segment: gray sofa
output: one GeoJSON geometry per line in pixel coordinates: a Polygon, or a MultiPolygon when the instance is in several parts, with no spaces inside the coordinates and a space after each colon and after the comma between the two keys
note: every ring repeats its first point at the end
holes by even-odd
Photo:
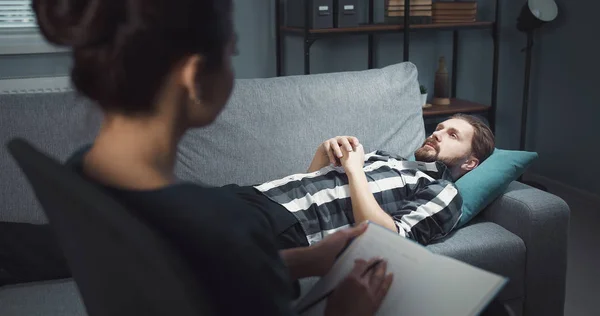
{"type": "MultiPolygon", "coordinates": [[[[177,173],[183,179],[203,182],[210,185],[221,185],[229,183],[254,184],[307,170],[315,148],[325,139],[337,135],[356,135],[368,150],[382,149],[408,157],[425,139],[416,68],[412,63],[402,63],[377,70],[264,79],[239,80],[228,106],[216,122],[209,127],[192,131],[185,136],[179,151],[177,173]]],[[[565,295],[566,252],[569,210],[564,201],[551,194],[514,182],[507,191],[469,225],[456,231],[443,240],[428,246],[431,251],[447,255],[510,278],[510,282],[499,295],[499,299],[509,304],[520,315],[562,315],[565,295]]],[[[3,145],[9,138],[21,136],[60,159],[64,159],[74,150],[83,144],[91,142],[99,126],[100,114],[86,100],[71,93],[40,94],[0,96],[0,141],[3,145]]],[[[0,287],[0,316],[45,315],[84,315],[85,311],[78,295],[76,287],[71,280],[56,280],[34,284],[0,287]]],[[[4,148],[0,152],[0,201],[0,221],[44,223],[46,219],[23,176],[4,148]]]]}

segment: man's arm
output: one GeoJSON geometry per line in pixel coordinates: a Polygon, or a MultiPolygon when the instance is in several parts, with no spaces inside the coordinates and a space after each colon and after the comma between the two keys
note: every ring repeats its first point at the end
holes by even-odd
{"type": "Polygon", "coordinates": [[[321,147],[318,148],[309,167],[307,173],[311,173],[319,170],[329,165],[330,163],[329,159],[327,155],[322,153],[321,147]]]}
{"type": "Polygon", "coordinates": [[[356,172],[349,173],[351,199],[354,217],[357,222],[367,220],[371,221],[397,232],[402,235],[417,241],[421,244],[426,245],[432,241],[446,236],[455,226],[462,214],[462,200],[454,184],[445,180],[437,180],[416,189],[414,196],[411,200],[404,200],[401,208],[391,214],[387,214],[378,204],[370,190],[365,174],[362,169],[356,172]]]}
{"type": "Polygon", "coordinates": [[[425,245],[433,241],[444,237],[453,230],[462,215],[462,198],[455,186],[452,182],[445,180],[436,180],[416,188],[413,197],[409,200],[402,201],[402,204],[397,211],[392,212],[391,216],[394,220],[400,234],[415,240],[421,244],[425,245]]]}
{"type": "Polygon", "coordinates": [[[354,218],[355,222],[359,222],[370,221],[394,231],[398,231],[397,230],[394,220],[381,208],[375,199],[371,191],[363,168],[365,161],[365,155],[363,146],[359,144],[354,151],[345,151],[341,161],[349,181],[350,194],[354,218]]]}
{"type": "Polygon", "coordinates": [[[353,151],[359,144],[358,138],[351,136],[338,136],[325,141],[317,148],[316,152],[307,172],[309,173],[317,171],[331,164],[338,166],[340,165],[339,159],[343,156],[342,148],[346,151],[353,151]]]}
{"type": "Polygon", "coordinates": [[[378,224],[425,245],[432,241],[446,236],[454,227],[460,218],[461,214],[462,200],[454,184],[446,180],[438,180],[427,183],[420,181],[411,189],[414,193],[410,200],[404,200],[398,210],[388,214],[378,204],[371,191],[365,174],[362,168],[364,164],[362,163],[364,154],[360,145],[355,152],[347,152],[342,159],[342,163],[348,176],[353,214],[356,222],[368,220],[378,224]]]}
{"type": "Polygon", "coordinates": [[[362,168],[353,170],[345,170],[348,177],[353,214],[355,222],[371,221],[384,227],[394,231],[398,231],[396,225],[392,217],[383,210],[375,199],[369,187],[368,181],[362,168]]]}

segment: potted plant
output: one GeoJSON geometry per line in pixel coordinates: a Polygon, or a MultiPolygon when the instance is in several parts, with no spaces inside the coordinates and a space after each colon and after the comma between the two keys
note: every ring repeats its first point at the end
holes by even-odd
{"type": "Polygon", "coordinates": [[[425,86],[421,85],[420,84],[421,100],[422,106],[426,105],[427,103],[427,88],[425,86]]]}

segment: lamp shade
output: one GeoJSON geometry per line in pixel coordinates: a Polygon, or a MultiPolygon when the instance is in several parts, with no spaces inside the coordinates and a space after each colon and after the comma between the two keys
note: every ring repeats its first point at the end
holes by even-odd
{"type": "Polygon", "coordinates": [[[545,23],[555,20],[558,14],[558,8],[556,2],[553,0],[528,0],[523,6],[520,14],[517,20],[517,28],[519,31],[526,32],[531,31],[540,27],[545,23]]]}
{"type": "Polygon", "coordinates": [[[544,22],[548,22],[552,21],[557,18],[558,12],[558,8],[556,2],[553,0],[528,0],[527,4],[531,13],[538,19],[544,22]]]}

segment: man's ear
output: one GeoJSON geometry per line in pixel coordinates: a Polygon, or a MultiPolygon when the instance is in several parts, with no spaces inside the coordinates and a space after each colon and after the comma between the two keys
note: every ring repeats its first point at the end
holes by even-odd
{"type": "Polygon", "coordinates": [[[479,159],[473,156],[470,156],[463,164],[461,167],[465,170],[470,171],[476,168],[479,164],[479,159]]]}
{"type": "Polygon", "coordinates": [[[181,85],[187,90],[189,98],[194,101],[200,100],[199,92],[197,86],[197,77],[202,69],[203,64],[204,60],[201,55],[195,54],[196,55],[191,55],[184,59],[182,62],[179,74],[179,80],[181,85]]]}

